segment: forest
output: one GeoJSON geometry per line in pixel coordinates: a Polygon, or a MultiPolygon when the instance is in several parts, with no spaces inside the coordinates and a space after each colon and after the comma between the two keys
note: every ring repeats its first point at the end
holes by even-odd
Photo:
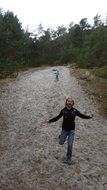
{"type": "Polygon", "coordinates": [[[101,16],[97,14],[93,19],[93,25],[89,25],[87,18],[82,18],[78,24],[74,24],[72,21],[67,28],[63,25],[57,27],[56,30],[51,28],[44,30],[42,24],[40,24],[34,33],[30,32],[26,29],[26,30],[22,28],[22,25],[17,17],[13,12],[9,11],[5,12],[0,8],[0,79],[2,79],[10,76],[14,73],[16,73],[22,70],[35,67],[39,67],[43,65],[47,65],[51,66],[56,65],[74,64],[75,63],[77,67],[84,68],[88,68],[103,67],[104,71],[101,77],[107,78],[107,24],[101,20],[101,16]]]}

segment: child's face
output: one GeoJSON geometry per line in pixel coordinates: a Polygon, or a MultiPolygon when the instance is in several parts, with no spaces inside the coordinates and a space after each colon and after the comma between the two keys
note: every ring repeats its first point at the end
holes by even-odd
{"type": "Polygon", "coordinates": [[[70,98],[68,98],[66,102],[66,106],[69,108],[72,108],[73,104],[74,106],[74,101],[70,98]]]}

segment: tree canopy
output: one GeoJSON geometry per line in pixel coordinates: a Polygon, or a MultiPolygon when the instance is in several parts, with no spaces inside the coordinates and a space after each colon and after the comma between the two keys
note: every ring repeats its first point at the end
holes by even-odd
{"type": "Polygon", "coordinates": [[[12,12],[8,11],[4,13],[0,8],[0,78],[3,78],[14,72],[27,67],[35,67],[40,66],[45,64],[49,65],[71,63],[75,62],[81,67],[99,67],[107,65],[107,25],[101,21],[101,17],[97,14],[93,19],[93,26],[89,25],[87,18],[82,18],[78,24],[71,23],[67,28],[63,25],[57,27],[56,30],[49,28],[45,31],[41,23],[39,26],[36,34],[32,33],[27,30],[23,30],[20,22],[16,15],[12,12]]]}

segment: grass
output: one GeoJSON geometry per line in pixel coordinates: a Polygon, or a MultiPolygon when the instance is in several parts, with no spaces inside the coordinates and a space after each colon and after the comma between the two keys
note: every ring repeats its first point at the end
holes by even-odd
{"type": "Polygon", "coordinates": [[[79,80],[80,84],[85,92],[89,95],[87,96],[91,96],[91,95],[95,97],[95,98],[98,103],[99,107],[99,112],[105,116],[107,117],[107,67],[102,67],[104,68],[85,69],[78,69],[80,68],[76,69],[74,67],[73,72],[74,74],[77,79],[79,80]]]}
{"type": "Polygon", "coordinates": [[[107,80],[107,66],[104,67],[95,69],[95,75],[102,78],[106,78],[107,80]]]}

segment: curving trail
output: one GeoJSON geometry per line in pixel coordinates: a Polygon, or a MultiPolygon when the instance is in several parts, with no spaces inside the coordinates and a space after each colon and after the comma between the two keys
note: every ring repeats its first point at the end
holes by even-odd
{"type": "Polygon", "coordinates": [[[15,81],[11,82],[4,86],[0,87],[0,190],[107,190],[107,120],[99,115],[96,102],[92,97],[88,97],[83,91],[77,80],[70,71],[69,68],[63,67],[57,67],[60,72],[60,79],[58,82],[54,80],[53,68],[49,68],[20,75],[15,81]],[[90,120],[84,120],[80,118],[76,118],[76,133],[73,152],[73,159],[75,162],[73,165],[69,166],[63,163],[62,160],[66,153],[66,142],[62,147],[58,143],[58,136],[60,132],[62,119],[61,119],[55,123],[47,124],[47,121],[51,118],[57,115],[64,105],[64,100],[66,95],[71,95],[74,99],[76,108],[86,114],[94,113],[94,118],[90,120]]]}

